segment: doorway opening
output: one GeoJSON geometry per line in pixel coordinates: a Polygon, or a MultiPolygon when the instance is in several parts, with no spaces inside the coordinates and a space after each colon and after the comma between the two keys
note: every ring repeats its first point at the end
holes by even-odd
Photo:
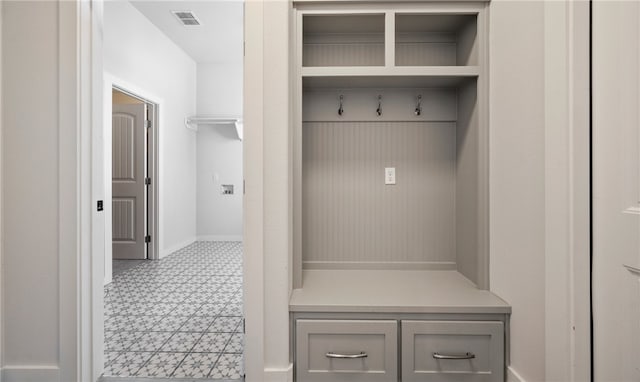
{"type": "Polygon", "coordinates": [[[109,381],[124,377],[199,380],[242,380],[244,376],[243,248],[242,243],[243,205],[242,79],[243,73],[242,54],[243,5],[240,1],[180,2],[181,10],[196,15],[200,26],[192,27],[181,24],[174,4],[162,1],[125,1],[104,3],[104,66],[105,90],[112,93],[112,111],[104,110],[112,120],[105,128],[105,141],[111,142],[111,147],[105,147],[107,182],[113,194],[105,193],[113,211],[107,211],[107,243],[112,243],[113,256],[108,256],[107,273],[113,265],[113,278],[105,277],[104,308],[104,370],[101,381],[109,381]],[[134,150],[136,139],[147,144],[146,154],[134,150]],[[134,215],[141,199],[149,214],[134,215]],[[142,184],[136,175],[144,173],[142,184]],[[137,154],[143,162],[134,162],[137,154]]]}
{"type": "Polygon", "coordinates": [[[113,263],[112,272],[116,274],[133,266],[144,260],[157,258],[155,253],[157,237],[154,233],[154,229],[157,225],[154,198],[157,189],[153,175],[156,165],[157,105],[121,88],[112,87],[112,128],[111,132],[112,174],[111,184],[112,228],[112,255],[113,263]]]}

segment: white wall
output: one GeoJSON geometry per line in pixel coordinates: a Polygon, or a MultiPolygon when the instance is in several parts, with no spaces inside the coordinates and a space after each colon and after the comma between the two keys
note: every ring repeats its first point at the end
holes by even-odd
{"type": "Polygon", "coordinates": [[[90,153],[85,154],[90,158],[91,167],[88,173],[84,173],[81,182],[85,188],[90,179],[91,185],[90,195],[91,203],[85,207],[94,216],[91,226],[90,255],[85,257],[80,288],[83,297],[80,309],[82,319],[79,326],[82,344],[77,351],[82,355],[79,368],[81,376],[77,379],[95,381],[102,374],[104,365],[104,295],[103,280],[106,273],[105,263],[109,263],[109,275],[111,275],[111,262],[105,260],[106,248],[111,249],[111,223],[107,227],[105,211],[99,212],[94,208],[99,200],[105,200],[106,184],[111,184],[110,175],[105,175],[105,128],[111,125],[108,120],[105,125],[104,100],[104,71],[103,66],[104,18],[104,2],[80,2],[84,12],[81,18],[81,33],[90,49],[82,54],[83,67],[91,67],[90,71],[84,70],[91,76],[89,81],[82,81],[81,92],[75,96],[85,100],[80,112],[85,118],[90,117],[90,121],[82,123],[85,128],[90,129],[93,142],[90,153]]]}
{"type": "MultiPolygon", "coordinates": [[[[194,240],[196,235],[196,137],[194,132],[185,128],[183,119],[196,113],[196,82],[197,70],[196,63],[128,2],[105,2],[104,51],[104,71],[129,90],[160,104],[159,137],[159,167],[160,171],[159,188],[159,250],[161,257],[194,240]]],[[[106,154],[107,177],[111,174],[110,149],[106,154]]],[[[110,203],[106,203],[106,216],[111,216],[110,203]]],[[[106,257],[110,259],[110,248],[106,257]]],[[[110,116],[110,109],[104,112],[110,116]]],[[[107,201],[112,196],[106,195],[107,201]]]]}
{"type": "Polygon", "coordinates": [[[246,325],[245,354],[247,382],[258,381],[291,381],[292,369],[289,357],[289,320],[288,303],[291,284],[291,179],[289,109],[289,64],[288,60],[290,9],[289,1],[251,1],[245,3],[245,44],[244,99],[245,135],[244,146],[244,173],[246,184],[244,219],[244,243],[245,307],[246,325]]]}
{"type": "MultiPolygon", "coordinates": [[[[2,112],[3,99],[2,95],[3,91],[2,84],[3,73],[2,56],[2,36],[3,14],[3,7],[0,3],[0,185],[2,185],[2,170],[3,160],[2,128],[3,123],[2,112]]],[[[3,194],[2,187],[0,187],[0,286],[3,285],[3,275],[2,256],[4,245],[2,231],[2,214],[3,210],[2,206],[3,194]]],[[[3,329],[3,295],[0,291],[0,382],[2,381],[2,367],[3,351],[2,346],[4,338],[3,329]]]]}
{"type": "MultiPolygon", "coordinates": [[[[242,116],[243,76],[243,58],[241,57],[225,57],[226,62],[216,63],[198,63],[197,68],[197,76],[198,80],[197,89],[197,111],[199,115],[221,115],[242,116]]],[[[238,37],[237,44],[242,44],[241,33],[238,37]]],[[[231,33],[232,37],[237,34],[231,33]]],[[[240,24],[237,28],[241,28],[240,24]]]]}
{"type": "MultiPolygon", "coordinates": [[[[272,328],[267,328],[264,321],[265,305],[264,287],[266,288],[264,266],[265,262],[263,222],[264,218],[264,184],[263,168],[259,163],[264,159],[263,146],[263,114],[264,108],[263,61],[264,1],[254,1],[245,3],[245,21],[244,25],[245,47],[245,64],[243,76],[243,100],[245,131],[243,159],[243,170],[245,181],[243,220],[244,253],[243,270],[244,279],[248,281],[243,284],[245,321],[245,346],[244,353],[246,382],[260,381],[265,372],[264,356],[266,351],[283,351],[283,349],[265,349],[264,333],[272,328]],[[247,98],[246,94],[257,93],[257,97],[247,98]]],[[[277,310],[285,309],[280,306],[277,310]]],[[[288,294],[288,289],[283,288],[288,294]]]]}
{"type": "Polygon", "coordinates": [[[2,2],[2,93],[12,95],[2,99],[2,227],[11,227],[3,230],[2,251],[2,381],[67,381],[84,379],[79,374],[85,375],[78,365],[78,358],[91,355],[85,345],[93,340],[85,331],[86,316],[79,312],[81,295],[84,302],[91,301],[92,289],[85,283],[91,276],[91,226],[100,218],[92,207],[90,177],[92,136],[91,125],[92,107],[89,89],[92,69],[84,59],[92,56],[90,33],[77,38],[80,25],[86,26],[92,16],[87,3],[55,2],[2,2]],[[82,278],[79,272],[80,268],[86,272],[82,278]]]}
{"type": "Polygon", "coordinates": [[[550,381],[585,381],[590,379],[590,306],[589,295],[590,281],[589,230],[589,65],[589,3],[582,1],[566,2],[545,2],[545,229],[545,380],[550,381]]]}
{"type": "MultiPolygon", "coordinates": [[[[262,95],[264,102],[264,136],[264,158],[262,164],[264,171],[264,266],[265,324],[264,338],[265,344],[265,380],[284,381],[292,375],[288,348],[289,321],[288,306],[291,285],[292,237],[292,218],[291,209],[293,197],[292,192],[293,177],[292,168],[290,103],[284,101],[290,99],[290,63],[286,59],[290,44],[290,21],[291,3],[287,1],[266,1],[264,11],[265,27],[263,32],[264,44],[263,70],[264,91],[262,95]]],[[[254,92],[248,92],[247,97],[253,98],[254,92]]]]}
{"type": "Polygon", "coordinates": [[[580,381],[589,379],[589,313],[588,150],[588,3],[579,2],[497,1],[491,2],[491,88],[490,112],[491,126],[490,153],[491,191],[491,290],[512,304],[509,377],[526,381],[580,381]]]}
{"type": "MultiPolygon", "coordinates": [[[[237,139],[235,128],[231,123],[226,125],[200,125],[197,134],[197,235],[200,240],[242,240],[242,141],[237,139]],[[234,184],[234,195],[221,195],[221,184],[234,184]]],[[[198,63],[197,68],[197,114],[203,116],[242,116],[242,75],[243,69],[241,56],[239,57],[224,57],[227,63],[198,63]]],[[[231,33],[239,36],[237,44],[242,44],[241,34],[231,33]]],[[[239,23],[238,28],[243,27],[239,23]]]]}
{"type": "Polygon", "coordinates": [[[237,139],[234,125],[214,125],[212,126],[200,126],[197,135],[197,235],[200,240],[242,240],[242,141],[237,139]],[[221,191],[221,184],[230,184],[234,186],[234,195],[223,195],[221,191]]]}
{"type": "MultiPolygon", "coordinates": [[[[60,331],[69,325],[57,315],[77,305],[64,305],[61,300],[74,300],[81,292],[63,294],[58,269],[72,276],[79,270],[78,264],[58,261],[65,253],[59,249],[57,231],[80,231],[80,221],[58,220],[77,206],[57,193],[68,185],[60,183],[58,170],[67,171],[83,164],[81,157],[63,167],[57,161],[69,154],[58,147],[58,91],[65,83],[58,82],[58,46],[70,43],[77,35],[61,37],[52,32],[59,28],[55,3],[3,2],[2,45],[2,93],[12,95],[2,99],[3,274],[3,381],[53,381],[59,379],[59,356],[68,356],[63,342],[75,339],[60,331]],[[33,105],[38,105],[38,113],[33,113],[33,105]]],[[[494,1],[491,6],[492,54],[491,89],[492,165],[492,288],[513,305],[512,330],[512,367],[527,381],[549,380],[545,375],[544,350],[554,345],[554,339],[545,335],[545,296],[555,291],[545,288],[545,274],[554,271],[546,268],[544,236],[545,190],[553,188],[545,184],[546,146],[544,105],[553,101],[553,94],[544,89],[543,58],[547,52],[541,49],[543,10],[539,3],[494,1]]],[[[288,7],[285,2],[248,2],[247,77],[247,114],[246,154],[247,204],[245,224],[249,229],[246,240],[247,348],[248,380],[284,380],[290,375],[288,367],[288,310],[290,242],[289,196],[288,105],[280,101],[287,96],[287,63],[277,57],[286,57],[288,7]]],[[[74,101],[62,98],[61,106],[71,106],[74,101]]],[[[138,73],[128,81],[146,77],[144,73],[138,73]]]]}
{"type": "Polygon", "coordinates": [[[640,275],[630,273],[623,265],[640,268],[640,216],[629,214],[627,209],[640,206],[640,114],[638,108],[640,101],[640,43],[640,2],[612,1],[608,2],[594,2],[593,11],[593,199],[593,271],[594,381],[640,381],[640,275]]]}
{"type": "Polygon", "coordinates": [[[492,1],[490,20],[490,188],[490,276],[491,290],[512,305],[511,326],[511,365],[526,381],[545,381],[544,351],[545,327],[545,203],[544,68],[544,1],[502,1],[492,1]]]}
{"type": "Polygon", "coordinates": [[[2,182],[3,272],[2,276],[3,310],[3,380],[12,381],[40,366],[47,366],[40,371],[43,379],[57,376],[59,342],[58,331],[60,325],[58,314],[60,284],[57,271],[59,258],[58,236],[59,206],[58,172],[59,168],[57,102],[52,102],[58,98],[58,40],[56,32],[58,28],[57,7],[56,2],[2,2],[2,94],[12,94],[2,99],[2,182]]]}

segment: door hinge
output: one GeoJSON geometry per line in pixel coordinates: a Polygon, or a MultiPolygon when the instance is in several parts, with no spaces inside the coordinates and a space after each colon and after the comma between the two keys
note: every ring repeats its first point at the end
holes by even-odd
{"type": "Polygon", "coordinates": [[[151,241],[151,237],[150,235],[146,235],[144,241],[145,239],[145,243],[150,243],[151,241]]]}
{"type": "Polygon", "coordinates": [[[147,128],[151,128],[151,121],[147,119],[146,121],[145,119],[145,127],[147,128]]]}
{"type": "Polygon", "coordinates": [[[146,177],[144,180],[144,184],[147,185],[151,185],[151,179],[150,177],[146,177]]]}

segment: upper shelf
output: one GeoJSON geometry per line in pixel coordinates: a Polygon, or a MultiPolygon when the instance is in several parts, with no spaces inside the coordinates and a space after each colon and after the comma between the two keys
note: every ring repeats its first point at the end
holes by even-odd
{"type": "Polygon", "coordinates": [[[385,67],[474,66],[478,65],[477,14],[434,14],[412,13],[382,13],[367,14],[305,14],[302,18],[302,67],[308,68],[321,67],[385,67]]]}
{"type": "Polygon", "coordinates": [[[409,88],[420,87],[442,87],[457,86],[468,81],[476,79],[479,75],[480,69],[476,66],[459,67],[455,66],[448,67],[404,67],[382,68],[370,67],[365,68],[357,67],[338,67],[302,68],[303,86],[307,88],[330,88],[391,87],[405,87],[409,88]]]}
{"type": "Polygon", "coordinates": [[[432,76],[437,77],[448,76],[477,77],[479,74],[479,67],[475,66],[413,66],[391,67],[360,67],[347,66],[343,67],[308,67],[302,68],[302,77],[330,77],[343,76],[347,77],[370,76],[393,76],[397,77],[404,76],[432,76]]]}

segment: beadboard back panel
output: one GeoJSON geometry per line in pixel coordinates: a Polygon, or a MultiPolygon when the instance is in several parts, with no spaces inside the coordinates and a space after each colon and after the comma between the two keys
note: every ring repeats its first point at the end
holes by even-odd
{"type": "Polygon", "coordinates": [[[477,17],[473,15],[445,15],[407,14],[396,14],[395,57],[395,65],[402,66],[455,66],[478,65],[477,17]]]}
{"type": "Polygon", "coordinates": [[[384,66],[384,57],[385,47],[383,42],[372,42],[367,44],[359,43],[311,43],[305,44],[305,49],[303,55],[303,65],[307,67],[316,66],[384,66]]]}
{"type": "Polygon", "coordinates": [[[334,267],[338,264],[395,268],[410,268],[455,269],[456,254],[455,211],[456,122],[304,122],[302,149],[302,260],[306,268],[334,267]],[[396,185],[385,185],[384,167],[396,167],[396,185]]]}
{"type": "Polygon", "coordinates": [[[401,66],[448,66],[455,65],[457,61],[457,47],[455,43],[445,42],[428,43],[418,42],[406,42],[404,43],[398,43],[396,47],[396,65],[401,66]]]}
{"type": "Polygon", "coordinates": [[[304,15],[302,42],[304,47],[302,53],[302,65],[308,67],[351,66],[385,66],[385,13],[365,14],[340,15],[336,14],[324,15],[304,15]]]}

